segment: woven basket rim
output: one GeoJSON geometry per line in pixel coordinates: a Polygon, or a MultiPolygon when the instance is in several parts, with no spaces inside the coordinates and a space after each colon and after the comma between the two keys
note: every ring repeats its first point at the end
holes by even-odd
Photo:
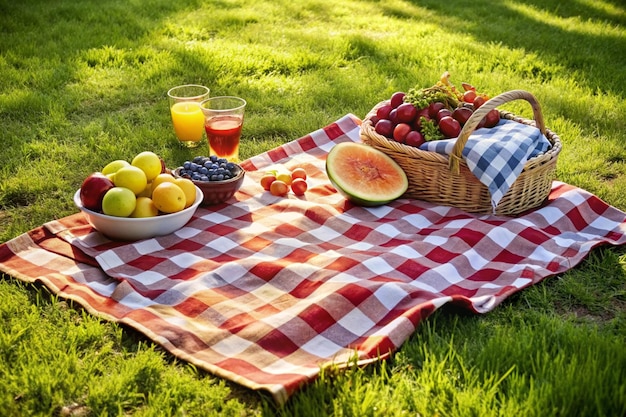
{"type": "MultiPolygon", "coordinates": [[[[380,146],[399,152],[404,152],[410,156],[426,159],[432,161],[449,164],[450,160],[449,156],[435,152],[423,150],[416,147],[404,144],[385,137],[376,132],[371,119],[376,115],[376,110],[384,105],[389,104],[391,100],[383,100],[374,106],[362,121],[361,130],[365,130],[367,135],[380,146]]],[[[534,165],[551,159],[557,157],[562,149],[562,144],[559,136],[547,127],[545,129],[545,136],[552,145],[550,149],[527,160],[526,165],[530,164],[534,165]]],[[[506,110],[499,110],[501,118],[536,127],[535,121],[530,119],[524,118],[506,110]]],[[[464,166],[468,166],[462,157],[458,162],[464,166]]]]}

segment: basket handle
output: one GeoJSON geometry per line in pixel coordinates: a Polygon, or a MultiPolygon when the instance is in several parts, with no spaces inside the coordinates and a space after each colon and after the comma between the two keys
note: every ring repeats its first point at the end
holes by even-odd
{"type": "Polygon", "coordinates": [[[545,136],[546,130],[540,104],[532,94],[523,90],[512,90],[496,96],[487,101],[472,114],[463,127],[457,139],[449,158],[449,167],[452,173],[458,174],[460,169],[459,166],[462,156],[462,152],[470,135],[489,111],[505,103],[519,99],[525,100],[531,105],[533,112],[533,117],[535,125],[541,132],[545,136]]]}

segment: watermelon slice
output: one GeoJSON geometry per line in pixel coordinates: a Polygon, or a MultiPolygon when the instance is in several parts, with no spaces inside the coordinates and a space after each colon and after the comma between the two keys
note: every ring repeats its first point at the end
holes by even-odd
{"type": "Polygon", "coordinates": [[[377,149],[362,143],[344,142],[334,146],[327,155],[326,170],[331,183],[343,196],[357,205],[366,206],[377,206],[389,203],[403,195],[408,187],[408,179],[402,168],[389,156],[377,149]]]}

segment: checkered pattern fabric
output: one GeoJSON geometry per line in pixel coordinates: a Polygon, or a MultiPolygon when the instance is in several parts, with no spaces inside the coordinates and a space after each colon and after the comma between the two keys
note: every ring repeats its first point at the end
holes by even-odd
{"type": "Polygon", "coordinates": [[[597,244],[626,244],[626,215],[581,189],[555,182],[547,205],[518,218],[472,215],[456,209],[403,198],[382,207],[366,208],[351,205],[331,187],[324,168],[326,153],[338,142],[359,140],[359,120],[349,114],[334,123],[297,140],[245,161],[246,179],[240,191],[226,204],[200,209],[187,225],[171,235],[134,242],[111,242],[91,228],[80,213],[48,223],[0,246],[0,270],[25,281],[41,281],[57,294],[80,303],[90,312],[135,328],[178,357],[212,373],[254,389],[267,390],[281,403],[330,364],[367,363],[387,357],[413,333],[420,322],[442,305],[453,302],[476,313],[488,312],[510,295],[545,278],[576,266],[597,244]],[[261,174],[276,164],[307,169],[310,188],[304,196],[274,197],[259,186],[261,174]]]}
{"type": "MultiPolygon", "coordinates": [[[[463,152],[463,156],[469,169],[476,177],[482,183],[489,189],[491,196],[491,201],[494,212],[500,201],[521,173],[526,163],[529,159],[547,151],[551,145],[547,139],[536,127],[509,120],[502,119],[496,127],[478,129],[471,134],[467,141],[463,152]]],[[[437,152],[448,156],[452,151],[457,138],[426,142],[419,149],[437,152]]]]}

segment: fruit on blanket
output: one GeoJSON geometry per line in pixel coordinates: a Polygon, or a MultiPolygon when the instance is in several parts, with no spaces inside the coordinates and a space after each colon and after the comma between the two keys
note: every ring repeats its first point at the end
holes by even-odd
{"type": "Polygon", "coordinates": [[[108,190],[114,187],[114,184],[107,176],[100,172],[96,172],[89,175],[82,183],[79,194],[82,205],[86,208],[95,211],[102,211],[102,201],[105,194],[108,190]]]}
{"type": "Polygon", "coordinates": [[[292,181],[291,185],[291,189],[294,194],[298,196],[303,196],[308,188],[308,184],[304,179],[300,178],[296,178],[292,181]]]}
{"type": "Polygon", "coordinates": [[[260,181],[261,186],[265,189],[263,190],[269,191],[272,183],[276,180],[276,175],[273,173],[265,173],[262,177],[260,181]]]}
{"type": "Polygon", "coordinates": [[[301,167],[297,167],[290,171],[284,167],[281,166],[276,169],[269,170],[264,173],[260,180],[260,183],[264,190],[268,191],[275,196],[286,196],[290,189],[297,196],[302,196],[308,190],[307,175],[306,170],[301,167]]]}
{"type": "Polygon", "coordinates": [[[119,217],[128,217],[134,210],[136,206],[136,197],[134,192],[127,188],[116,186],[106,192],[102,201],[102,210],[104,214],[119,217]]]}
{"type": "Polygon", "coordinates": [[[329,152],[326,162],[326,171],[331,182],[338,191],[349,200],[358,205],[367,206],[378,206],[391,202],[404,194],[408,187],[408,179],[401,167],[391,158],[383,152],[362,143],[345,142],[335,145],[329,152]]]}
{"type": "Polygon", "coordinates": [[[291,173],[282,171],[283,172],[278,172],[278,174],[276,176],[276,180],[282,181],[283,182],[287,185],[290,185],[292,181],[291,173]]]}
{"type": "Polygon", "coordinates": [[[277,179],[271,183],[270,188],[270,193],[275,196],[284,196],[288,193],[289,189],[289,187],[284,181],[277,179]]]}
{"type": "Polygon", "coordinates": [[[174,213],[182,210],[185,208],[186,198],[184,191],[177,185],[173,182],[163,182],[153,189],[152,194],[152,201],[158,210],[164,213],[174,213]]]}
{"type": "Polygon", "coordinates": [[[292,169],[291,175],[292,179],[301,179],[306,180],[307,178],[306,170],[305,169],[301,167],[298,167],[293,170],[292,169]]]}

